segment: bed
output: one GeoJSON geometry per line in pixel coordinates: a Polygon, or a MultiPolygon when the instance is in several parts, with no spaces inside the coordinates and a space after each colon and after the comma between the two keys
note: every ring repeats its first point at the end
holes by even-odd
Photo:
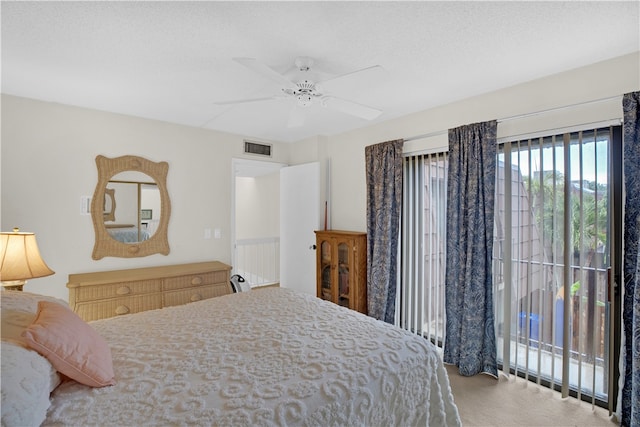
{"type": "Polygon", "coordinates": [[[118,241],[125,243],[133,243],[145,241],[150,238],[150,233],[146,229],[142,228],[139,231],[138,228],[134,226],[129,226],[127,227],[108,227],[107,231],[112,238],[118,241]]]}
{"type": "MultiPolygon", "coordinates": [[[[2,292],[3,338],[2,347],[2,425],[88,426],[159,425],[254,426],[413,426],[458,426],[460,421],[443,364],[436,348],[425,339],[324,300],[283,288],[268,288],[223,296],[178,306],[85,323],[78,318],[61,321],[63,332],[72,328],[69,323],[80,322],[107,345],[98,356],[107,356],[113,370],[105,376],[114,385],[86,385],[59,373],[29,343],[15,339],[21,328],[31,331],[43,315],[44,307],[55,306],[61,316],[75,316],[61,300],[40,302],[41,297],[33,294],[8,291],[2,292]],[[5,378],[5,372],[15,372],[21,360],[32,367],[22,374],[34,378],[5,378]],[[4,396],[7,384],[20,384],[19,396],[4,396]],[[19,361],[5,356],[6,348],[13,353],[24,352],[19,361]],[[5,321],[14,323],[6,330],[14,336],[5,336],[5,321]],[[21,406],[29,408],[27,415],[19,414],[21,406]]],[[[70,331],[72,341],[83,334],[70,331]]],[[[82,351],[81,345],[77,345],[72,351],[82,351]]],[[[21,332],[22,340],[31,335],[21,332]]]]}

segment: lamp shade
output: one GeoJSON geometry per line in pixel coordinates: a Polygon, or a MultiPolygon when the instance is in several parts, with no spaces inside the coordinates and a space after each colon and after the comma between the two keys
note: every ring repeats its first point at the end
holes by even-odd
{"type": "Polygon", "coordinates": [[[41,257],[39,251],[34,233],[20,232],[15,229],[14,232],[4,232],[0,233],[0,281],[8,281],[25,280],[33,278],[42,277],[54,274],[41,257]]]}

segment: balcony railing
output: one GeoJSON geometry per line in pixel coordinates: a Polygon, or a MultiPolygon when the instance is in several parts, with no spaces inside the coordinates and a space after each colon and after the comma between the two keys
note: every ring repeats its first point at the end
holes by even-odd
{"type": "Polygon", "coordinates": [[[278,237],[271,237],[267,238],[239,239],[236,243],[236,264],[234,267],[234,274],[239,274],[244,277],[252,287],[269,285],[279,283],[279,260],[280,250],[278,237]]]}

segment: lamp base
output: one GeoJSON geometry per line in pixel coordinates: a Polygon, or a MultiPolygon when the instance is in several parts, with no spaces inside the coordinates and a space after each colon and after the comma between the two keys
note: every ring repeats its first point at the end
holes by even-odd
{"type": "Polygon", "coordinates": [[[1,282],[1,286],[6,290],[10,290],[23,291],[23,287],[26,282],[25,280],[17,280],[13,281],[5,281],[1,282]]]}

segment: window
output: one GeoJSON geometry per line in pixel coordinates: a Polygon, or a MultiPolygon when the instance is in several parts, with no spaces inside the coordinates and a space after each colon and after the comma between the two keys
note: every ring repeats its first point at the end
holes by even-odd
{"type": "Polygon", "coordinates": [[[515,373],[581,398],[606,406],[608,397],[611,356],[609,349],[609,270],[612,265],[612,201],[611,155],[613,128],[602,128],[501,144],[498,150],[493,270],[498,360],[515,373]]]}
{"type": "MultiPolygon", "coordinates": [[[[620,237],[613,237],[613,212],[621,212],[620,198],[611,196],[622,187],[619,177],[614,179],[612,164],[622,165],[621,159],[613,159],[614,148],[621,143],[619,127],[608,127],[503,143],[498,148],[496,171],[496,196],[493,273],[498,361],[503,369],[574,396],[606,407],[612,398],[614,358],[609,341],[611,326],[610,283],[609,278],[615,254],[614,242],[621,242],[620,237]]],[[[447,153],[436,153],[405,158],[401,256],[401,283],[398,295],[397,324],[442,345],[445,331],[444,287],[446,251],[446,211],[447,153]]]]}
{"type": "Polygon", "coordinates": [[[442,152],[405,158],[403,183],[403,214],[401,231],[402,235],[400,248],[401,252],[402,273],[401,286],[397,294],[399,298],[396,323],[409,330],[427,337],[440,345],[444,342],[445,326],[444,288],[446,259],[446,204],[448,156],[446,152],[442,152]]]}

